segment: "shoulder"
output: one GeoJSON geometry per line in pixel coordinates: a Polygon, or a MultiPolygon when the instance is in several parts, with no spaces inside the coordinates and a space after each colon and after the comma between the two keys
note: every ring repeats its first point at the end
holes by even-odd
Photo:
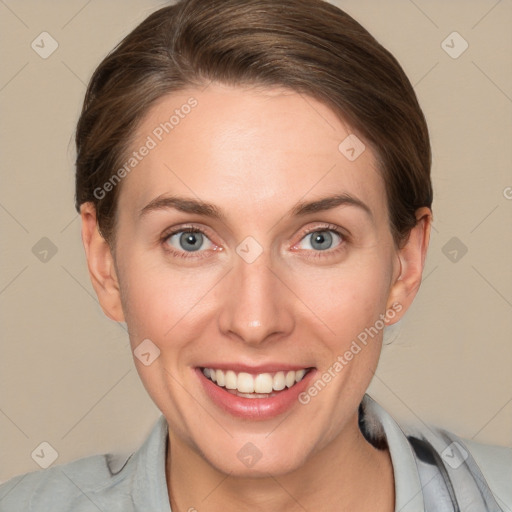
{"type": "Polygon", "coordinates": [[[419,469],[424,471],[425,476],[429,476],[434,473],[428,473],[427,466],[435,466],[444,479],[448,492],[453,495],[458,504],[469,506],[473,503],[480,503],[484,510],[512,510],[512,449],[508,447],[480,443],[460,436],[437,425],[430,424],[409,429],[407,437],[416,454],[419,469]]]}
{"type": "Polygon", "coordinates": [[[88,511],[97,507],[102,511],[106,505],[109,511],[128,511],[132,509],[123,497],[129,497],[129,492],[125,488],[129,483],[129,477],[133,469],[130,464],[131,454],[121,454],[117,455],[105,454],[89,456],[69,463],[54,466],[43,470],[30,472],[10,479],[0,485],[0,512],[36,512],[43,511],[62,512],[72,510],[76,512],[88,511]]]}
{"type": "Polygon", "coordinates": [[[397,421],[381,406],[366,394],[360,408],[360,422],[361,430],[367,439],[377,447],[388,444],[395,474],[397,498],[404,505],[403,510],[449,510],[512,510],[512,448],[480,443],[460,436],[435,424],[418,421],[397,421]],[[412,503],[420,495],[419,503],[412,503]]]}
{"type": "Polygon", "coordinates": [[[512,448],[480,443],[472,440],[461,438],[463,442],[479,467],[491,490],[496,497],[499,505],[505,505],[512,510],[512,448]]]}
{"type": "Polygon", "coordinates": [[[165,472],[165,457],[168,437],[166,418],[161,414],[143,443],[135,452],[127,453],[94,455],[39,471],[24,474],[13,478],[0,485],[0,512],[82,512],[98,511],[119,512],[133,512],[137,510],[166,510],[170,512],[165,472]]]}

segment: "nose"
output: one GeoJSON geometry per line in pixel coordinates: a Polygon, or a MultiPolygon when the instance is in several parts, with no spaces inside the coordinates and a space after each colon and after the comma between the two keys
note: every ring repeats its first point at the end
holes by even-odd
{"type": "Polygon", "coordinates": [[[269,260],[264,252],[253,263],[248,263],[241,258],[237,259],[232,270],[226,277],[224,297],[219,317],[219,328],[224,335],[237,338],[248,345],[257,346],[290,334],[294,327],[294,317],[292,313],[293,301],[293,295],[283,283],[281,276],[277,277],[277,271],[272,269],[269,260]]]}

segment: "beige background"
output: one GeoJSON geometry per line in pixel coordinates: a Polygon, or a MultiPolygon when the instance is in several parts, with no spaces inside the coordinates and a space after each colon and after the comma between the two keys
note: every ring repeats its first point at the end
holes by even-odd
{"type": "MultiPolygon", "coordinates": [[[[127,33],[162,3],[150,0],[77,0],[69,1],[1,0],[0,5],[2,64],[0,69],[1,149],[0,228],[2,233],[0,279],[1,350],[0,363],[0,480],[39,468],[30,455],[43,440],[50,443],[58,453],[57,464],[95,453],[133,449],[144,439],[159,414],[139,381],[124,329],[103,316],[89,281],[80,239],[80,225],[73,207],[74,180],[72,136],[88,79],[101,58],[127,33]],[[42,31],[50,33],[60,46],[51,56],[44,60],[30,46],[42,31]],[[51,240],[58,252],[41,262],[32,249],[43,236],[51,240]]],[[[380,365],[369,392],[400,421],[421,421],[439,424],[465,437],[488,443],[512,446],[512,122],[512,86],[511,51],[512,3],[508,0],[410,1],[342,0],[335,2],[358,20],[398,58],[415,87],[430,126],[433,147],[434,229],[422,287],[412,309],[398,327],[388,334],[380,365]],[[455,30],[470,44],[456,60],[450,57],[440,45],[455,30]]]]}

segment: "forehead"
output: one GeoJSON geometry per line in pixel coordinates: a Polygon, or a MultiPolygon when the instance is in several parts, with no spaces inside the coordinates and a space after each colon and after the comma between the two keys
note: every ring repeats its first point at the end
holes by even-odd
{"type": "Polygon", "coordinates": [[[348,192],[370,204],[377,215],[385,212],[385,189],[371,148],[325,105],[308,96],[282,88],[264,89],[233,87],[211,83],[205,90],[189,89],[163,97],[153,106],[139,125],[132,150],[138,153],[136,164],[123,181],[120,202],[139,209],[157,196],[168,193],[185,195],[228,207],[272,209],[279,205],[290,206],[299,200],[331,193],[348,192]]]}

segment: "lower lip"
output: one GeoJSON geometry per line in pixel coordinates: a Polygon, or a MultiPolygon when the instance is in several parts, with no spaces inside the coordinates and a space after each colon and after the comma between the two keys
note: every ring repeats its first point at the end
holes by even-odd
{"type": "Polygon", "coordinates": [[[226,412],[234,416],[252,420],[267,420],[282,414],[292,408],[294,404],[298,404],[298,397],[308,386],[315,372],[314,368],[310,370],[301,381],[290,388],[286,388],[275,395],[267,398],[250,398],[240,397],[227,391],[225,388],[218,386],[205,376],[200,368],[196,368],[195,370],[201,383],[210,399],[219,407],[226,412]]]}

